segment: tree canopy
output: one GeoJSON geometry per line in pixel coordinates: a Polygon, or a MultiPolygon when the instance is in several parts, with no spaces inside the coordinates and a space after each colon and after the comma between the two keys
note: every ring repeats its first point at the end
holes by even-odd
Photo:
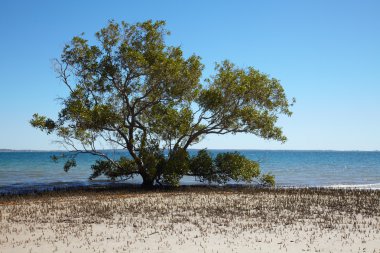
{"type": "MultiPolygon", "coordinates": [[[[276,123],[280,115],[291,116],[291,106],[279,81],[251,67],[241,68],[227,60],[216,64],[214,76],[201,80],[204,67],[199,56],[195,55],[185,57],[179,46],[170,46],[165,43],[165,37],[170,34],[165,28],[165,21],[148,21],[134,24],[109,22],[107,26],[95,34],[96,40],[93,44],[84,38],[84,34],[74,37],[64,48],[60,59],[55,59],[55,68],[61,81],[68,89],[68,96],[62,99],[62,108],[55,120],[34,113],[31,125],[48,133],[55,133],[63,145],[75,153],[91,153],[101,158],[92,166],[93,172],[91,179],[103,175],[114,179],[121,178],[127,179],[139,174],[143,179],[144,185],[148,186],[154,183],[176,185],[184,175],[193,175],[204,181],[224,183],[230,180],[245,181],[249,182],[260,175],[259,165],[237,153],[226,153],[213,157],[206,151],[201,151],[195,156],[191,157],[187,151],[190,146],[199,142],[206,136],[212,134],[220,135],[242,133],[253,134],[259,137],[284,142],[286,138],[276,123]],[[114,159],[99,147],[110,147],[127,150],[129,155],[114,159]]],[[[76,165],[74,158],[67,160],[65,167],[65,171],[76,165]]],[[[262,180],[272,183],[273,178],[269,175],[263,175],[262,180]]]]}

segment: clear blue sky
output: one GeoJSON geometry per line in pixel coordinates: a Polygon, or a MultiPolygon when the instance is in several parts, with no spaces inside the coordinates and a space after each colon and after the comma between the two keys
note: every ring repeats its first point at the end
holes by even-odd
{"type": "Polygon", "coordinates": [[[181,45],[187,55],[195,53],[201,56],[206,67],[206,75],[211,74],[214,62],[229,59],[241,67],[252,66],[279,79],[290,97],[297,97],[293,117],[279,121],[289,139],[286,144],[264,141],[248,135],[209,137],[196,147],[260,149],[297,149],[380,150],[380,1],[322,1],[267,1],[143,1],[32,1],[2,0],[0,7],[0,148],[25,149],[56,149],[53,136],[47,136],[30,126],[28,122],[35,111],[55,118],[60,106],[57,98],[66,94],[66,90],[55,77],[49,60],[59,56],[64,44],[83,31],[90,38],[111,19],[118,21],[124,20],[131,23],[148,19],[162,19],[167,21],[167,27],[173,33],[167,40],[169,44],[181,45]]]}

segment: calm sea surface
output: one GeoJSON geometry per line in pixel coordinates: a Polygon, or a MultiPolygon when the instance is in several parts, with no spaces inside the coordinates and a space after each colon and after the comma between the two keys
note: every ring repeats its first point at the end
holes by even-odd
{"type": "MultiPolygon", "coordinates": [[[[248,158],[260,162],[263,172],[272,172],[276,178],[276,182],[278,186],[297,186],[324,187],[328,186],[339,187],[354,187],[363,188],[380,189],[380,152],[363,152],[315,151],[275,151],[253,150],[238,151],[248,158]]],[[[94,181],[89,181],[88,178],[91,172],[90,166],[97,158],[91,155],[80,155],[77,159],[77,167],[72,169],[67,173],[63,171],[63,161],[56,163],[51,160],[51,156],[62,154],[59,152],[0,152],[0,192],[4,192],[23,189],[47,189],[55,187],[62,187],[79,185],[100,184],[109,183],[106,179],[102,179],[94,181]]],[[[198,183],[191,177],[187,177],[182,180],[182,184],[191,184],[198,183]]],[[[232,150],[210,150],[213,155],[232,150]]],[[[120,151],[111,154],[117,157],[124,153],[120,151]]],[[[139,183],[142,179],[136,178],[132,182],[139,183]]],[[[189,151],[194,154],[197,151],[189,151]]]]}

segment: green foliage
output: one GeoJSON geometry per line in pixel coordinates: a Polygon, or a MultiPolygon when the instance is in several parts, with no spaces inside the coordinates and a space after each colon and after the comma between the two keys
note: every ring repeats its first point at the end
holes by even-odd
{"type": "Polygon", "coordinates": [[[65,162],[64,167],[64,171],[67,172],[71,169],[71,168],[76,166],[76,160],[72,158],[73,159],[69,159],[65,162]]]}
{"type": "Polygon", "coordinates": [[[91,176],[90,177],[91,180],[103,175],[113,180],[117,179],[117,178],[121,179],[125,178],[127,179],[133,175],[137,171],[135,162],[132,160],[128,159],[125,157],[121,157],[118,162],[119,166],[115,166],[115,164],[109,161],[105,160],[97,160],[94,165],[91,166],[92,170],[93,171],[91,176]]]}
{"type": "Polygon", "coordinates": [[[221,183],[225,183],[229,180],[248,182],[251,182],[253,178],[256,178],[260,173],[259,163],[249,160],[240,154],[236,152],[232,153],[226,152],[228,153],[221,153],[216,156],[215,161],[216,173],[218,176],[217,182],[221,183]]]}
{"type": "MultiPolygon", "coordinates": [[[[173,186],[178,186],[181,178],[185,175],[190,175],[195,176],[202,182],[223,184],[229,181],[233,181],[250,183],[256,178],[261,185],[268,186],[274,186],[274,176],[270,174],[264,174],[260,176],[260,169],[258,163],[247,159],[237,152],[231,153],[220,153],[214,158],[205,150],[200,150],[196,156],[190,157],[188,152],[182,149],[170,152],[166,158],[162,154],[156,155],[152,153],[146,158],[145,162],[151,165],[146,164],[149,173],[150,180],[154,180],[156,173],[160,173],[163,179],[162,183],[173,186]]],[[[103,175],[113,180],[120,179],[127,179],[133,176],[137,171],[136,163],[132,160],[122,156],[118,161],[119,167],[107,160],[98,160],[92,167],[93,172],[90,178],[91,180],[103,175]]]]}
{"type": "Polygon", "coordinates": [[[191,158],[190,163],[190,169],[192,174],[198,178],[202,182],[206,181],[209,182],[209,183],[219,181],[215,172],[215,168],[213,160],[211,156],[207,151],[207,150],[204,149],[199,151],[197,155],[191,158]]]}
{"type": "Polygon", "coordinates": [[[162,150],[161,151],[157,145],[148,145],[145,148],[140,150],[139,155],[140,158],[144,165],[145,170],[144,171],[144,176],[146,180],[151,181],[153,182],[158,176],[162,174],[163,168],[165,165],[165,157],[162,150]]]}
{"type": "Polygon", "coordinates": [[[33,114],[33,118],[30,120],[30,124],[34,127],[41,129],[39,130],[44,130],[49,134],[55,130],[56,126],[55,122],[53,120],[46,118],[48,117],[37,115],[39,114],[33,114]]]}
{"type": "MultiPolygon", "coordinates": [[[[222,184],[232,180],[238,182],[244,182],[249,183],[260,176],[260,167],[258,163],[248,159],[236,152],[219,153],[214,159],[211,156],[206,150],[200,150],[197,155],[191,158],[190,163],[190,168],[191,174],[199,178],[201,182],[217,183],[222,184]]],[[[274,184],[274,177],[269,174],[261,176],[260,183],[264,183],[269,186],[272,181],[274,184]]]]}
{"type": "Polygon", "coordinates": [[[179,148],[176,150],[171,151],[167,160],[164,167],[163,173],[164,183],[175,186],[179,186],[179,181],[183,176],[188,174],[189,170],[189,156],[188,152],[181,148],[179,148]]]}
{"type": "MultiPolygon", "coordinates": [[[[189,172],[190,162],[194,167],[194,173],[199,174],[201,180],[223,183],[230,179],[247,182],[253,177],[257,177],[258,165],[243,158],[237,154],[228,154],[216,157],[211,166],[206,153],[201,153],[194,159],[189,158],[186,151],[190,146],[201,141],[206,136],[212,134],[222,135],[226,134],[249,133],[264,138],[283,142],[287,139],[283,134],[281,128],[276,125],[279,115],[291,116],[290,105],[279,81],[251,67],[241,68],[226,60],[216,64],[214,75],[202,82],[201,78],[204,67],[197,55],[185,57],[180,47],[166,45],[164,38],[170,34],[165,28],[165,21],[149,21],[133,24],[111,22],[95,34],[96,42],[91,44],[83,35],[74,37],[64,48],[60,58],[55,61],[55,68],[61,81],[69,90],[69,94],[62,102],[62,108],[56,120],[35,114],[30,122],[32,126],[44,131],[48,134],[54,133],[65,147],[73,151],[90,153],[102,157],[102,162],[97,162],[93,168],[93,176],[104,175],[113,178],[141,175],[147,184],[160,183],[164,182],[176,185],[181,177],[189,172]],[[107,147],[127,149],[135,166],[126,165],[124,159],[116,160],[101,151],[98,147],[107,147]],[[164,158],[163,150],[169,150],[169,156],[164,158]]],[[[67,168],[72,167],[73,163],[69,161],[67,168]]]]}
{"type": "Polygon", "coordinates": [[[271,186],[271,187],[275,186],[275,176],[270,173],[266,174],[263,174],[260,179],[261,184],[265,186],[271,186]]]}

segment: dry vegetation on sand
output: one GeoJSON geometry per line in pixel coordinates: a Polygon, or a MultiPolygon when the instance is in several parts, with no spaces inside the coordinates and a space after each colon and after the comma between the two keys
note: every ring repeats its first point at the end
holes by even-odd
{"type": "Polygon", "coordinates": [[[240,188],[242,189],[210,188],[182,188],[178,190],[164,191],[143,191],[133,190],[60,192],[37,195],[5,197],[0,198],[0,252],[147,252],[340,252],[380,252],[380,191],[341,190],[325,189],[287,189],[277,190],[240,188]]]}

